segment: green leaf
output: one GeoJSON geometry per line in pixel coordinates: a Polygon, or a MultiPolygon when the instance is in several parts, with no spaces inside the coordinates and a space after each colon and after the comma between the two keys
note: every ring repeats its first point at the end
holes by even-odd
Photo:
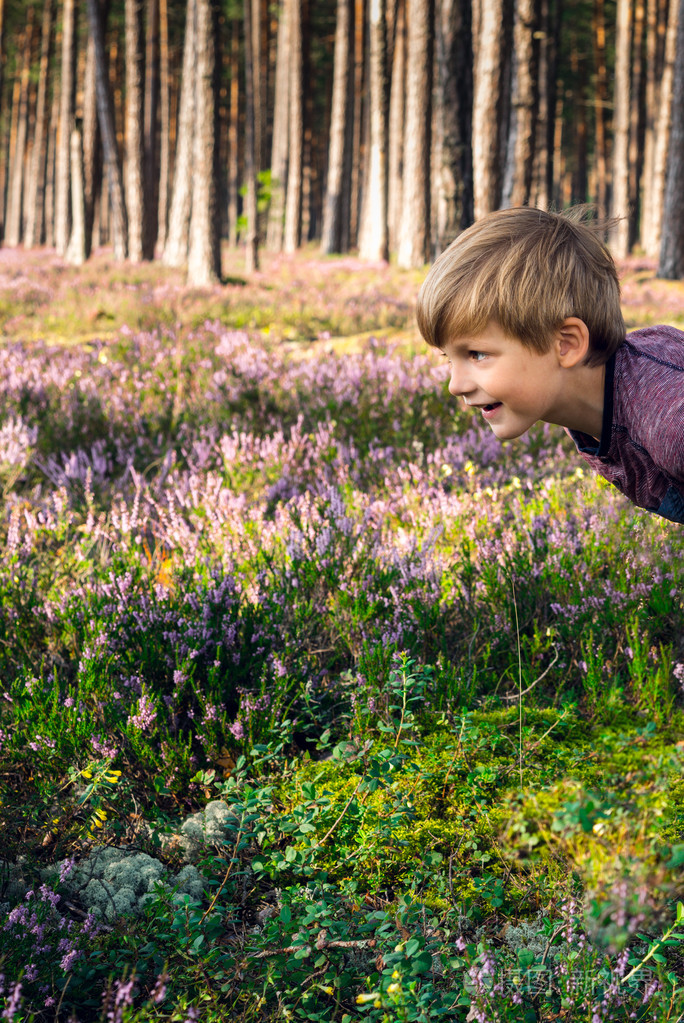
{"type": "Polygon", "coordinates": [[[287,905],[283,905],[280,912],[279,917],[280,921],[287,926],[291,921],[292,917],[291,908],[287,905]]]}

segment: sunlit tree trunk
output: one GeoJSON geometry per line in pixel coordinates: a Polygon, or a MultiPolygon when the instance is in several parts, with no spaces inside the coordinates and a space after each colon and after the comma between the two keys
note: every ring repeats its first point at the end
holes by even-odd
{"type": "Polygon", "coordinates": [[[159,36],[160,50],[159,55],[160,105],[160,137],[159,170],[158,232],[157,243],[161,251],[165,248],[168,217],[170,162],[170,135],[171,127],[170,104],[170,81],[167,0],[159,0],[159,36]]]}
{"type": "Polygon", "coordinates": [[[504,14],[503,0],[481,0],[479,35],[477,43],[474,74],[473,131],[474,212],[476,220],[498,207],[500,199],[502,172],[499,147],[500,133],[500,109],[502,98],[502,29],[504,14]]]}
{"type": "Polygon", "coordinates": [[[657,98],[657,110],[653,132],[652,155],[645,161],[643,185],[644,207],[642,241],[645,252],[652,257],[659,255],[660,250],[665,194],[665,183],[671,121],[674,68],[677,46],[679,0],[670,0],[667,21],[663,61],[657,98]]]}
{"type": "Polygon", "coordinates": [[[131,262],[138,263],[143,259],[143,72],[142,45],[142,11],[141,0],[125,0],[125,76],[126,206],[128,218],[128,255],[131,262]]]}
{"type": "Polygon", "coordinates": [[[369,28],[370,42],[369,87],[370,127],[366,182],[359,239],[359,254],[362,259],[384,260],[388,258],[387,208],[387,31],[385,0],[369,0],[369,28]]]}
{"type": "Polygon", "coordinates": [[[611,246],[615,255],[622,258],[627,255],[629,244],[629,225],[628,221],[629,203],[629,131],[631,80],[632,0],[618,0],[617,7],[615,73],[613,131],[612,210],[612,214],[621,218],[611,233],[611,246]]]}
{"type": "Polygon", "coordinates": [[[259,14],[259,5],[246,3],[244,9],[245,45],[245,180],[246,186],[245,207],[247,226],[245,238],[246,248],[245,268],[249,275],[259,268],[258,249],[257,173],[256,157],[257,141],[257,108],[255,102],[255,60],[258,56],[258,47],[256,53],[253,47],[255,32],[259,27],[258,19],[255,27],[254,14],[259,14]]]}
{"type": "Polygon", "coordinates": [[[74,0],[64,0],[62,16],[62,46],[59,123],[57,143],[55,177],[55,246],[59,254],[64,255],[68,244],[71,221],[70,198],[70,141],[74,115],[75,69],[76,48],[75,43],[75,19],[76,13],[74,0]]]}
{"type": "Polygon", "coordinates": [[[93,232],[95,216],[95,204],[101,190],[102,178],[102,148],[97,111],[95,47],[93,37],[89,33],[86,56],[83,109],[83,166],[86,248],[89,253],[93,243],[93,232]]]}
{"type": "Polygon", "coordinates": [[[628,156],[628,185],[629,207],[627,248],[630,252],[639,239],[640,201],[639,186],[643,157],[643,94],[642,83],[645,10],[643,0],[636,0],[634,8],[633,42],[631,68],[631,93],[628,156]]]}
{"type": "Polygon", "coordinates": [[[397,250],[402,198],[404,127],[406,92],[406,0],[398,0],[395,18],[389,113],[388,168],[388,234],[390,252],[397,250]]]}
{"type": "Polygon", "coordinates": [[[219,226],[216,197],[216,138],[215,103],[216,36],[212,0],[195,0],[196,13],[195,36],[195,116],[192,175],[192,203],[189,234],[187,281],[189,285],[199,287],[209,286],[217,282],[220,277],[219,226]]]}
{"type": "Polygon", "coordinates": [[[337,10],[331,119],[330,126],[327,186],[324,204],[321,250],[324,254],[344,251],[348,246],[348,218],[345,223],[345,208],[348,216],[350,177],[350,126],[353,108],[353,70],[350,58],[353,28],[353,0],[337,0],[337,10]]]}
{"type": "Polygon", "coordinates": [[[539,103],[539,12],[536,0],[517,0],[515,8],[514,33],[514,82],[509,143],[510,161],[507,167],[508,180],[504,189],[504,205],[520,206],[529,202],[531,195],[539,103]]]}
{"type": "Polygon", "coordinates": [[[678,22],[674,68],[672,108],[661,248],[657,276],[669,279],[679,279],[684,277],[684,0],[679,0],[678,11],[678,22]]]}
{"type": "Polygon", "coordinates": [[[178,267],[186,264],[188,253],[188,237],[191,207],[191,193],[193,173],[193,145],[196,114],[195,78],[196,50],[195,40],[196,6],[197,0],[188,0],[186,16],[180,100],[177,127],[177,141],[172,196],[168,222],[168,231],[163,258],[165,265],[178,267]]]}
{"type": "Polygon", "coordinates": [[[407,90],[404,144],[404,162],[402,216],[400,224],[397,260],[399,266],[405,268],[422,266],[429,258],[430,192],[430,173],[429,169],[432,78],[432,5],[430,0],[408,0],[406,9],[407,15],[407,90]]]}
{"type": "MultiPolygon", "coordinates": [[[[232,23],[230,51],[230,99],[228,136],[228,186],[227,209],[230,245],[236,246],[238,239],[238,196],[240,184],[239,180],[240,100],[239,75],[239,52],[240,48],[239,27],[239,22],[236,17],[232,23]]],[[[281,238],[282,236],[282,219],[281,221],[281,238]]]]}
{"type": "Polygon", "coordinates": [[[50,69],[49,65],[51,50],[53,11],[53,0],[44,0],[41,34],[41,49],[36,110],[34,144],[31,156],[28,184],[29,193],[27,205],[28,213],[25,234],[25,246],[31,248],[41,244],[43,233],[46,166],[48,120],[47,115],[47,95],[50,69]]]}
{"type": "Polygon", "coordinates": [[[285,215],[284,240],[283,247],[285,252],[292,253],[299,247],[301,235],[303,144],[303,87],[302,14],[300,0],[290,0],[289,24],[290,28],[289,102],[289,152],[285,215]]]}
{"type": "Polygon", "coordinates": [[[596,76],[594,91],[595,133],[595,153],[597,192],[596,199],[599,217],[607,214],[607,166],[608,162],[607,149],[606,112],[608,101],[608,83],[606,61],[606,37],[604,0],[593,0],[592,33],[594,49],[595,72],[596,76]]]}
{"type": "Polygon", "coordinates": [[[19,87],[15,138],[10,168],[7,215],[5,233],[5,241],[8,246],[15,247],[20,244],[22,233],[22,216],[24,197],[26,153],[28,129],[28,113],[31,55],[33,24],[33,9],[29,7],[26,28],[18,47],[21,54],[20,72],[17,76],[19,87]]]}
{"type": "Polygon", "coordinates": [[[71,236],[65,255],[65,260],[73,265],[80,266],[85,262],[86,256],[85,214],[82,145],[80,131],[73,129],[70,144],[71,155],[70,168],[71,172],[72,226],[71,236]]]}
{"type": "Polygon", "coordinates": [[[272,140],[271,171],[271,199],[269,209],[267,232],[267,248],[272,251],[281,251],[283,244],[284,215],[288,159],[289,131],[289,24],[291,3],[287,0],[280,0],[276,55],[275,88],[272,140]]]}

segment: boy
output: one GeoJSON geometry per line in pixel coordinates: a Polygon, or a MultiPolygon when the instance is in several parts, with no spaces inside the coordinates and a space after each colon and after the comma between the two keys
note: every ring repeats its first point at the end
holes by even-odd
{"type": "Polygon", "coordinates": [[[505,441],[519,436],[538,420],[563,426],[591,467],[623,492],[634,504],[676,522],[684,523],[684,332],[662,325],[625,333],[616,268],[599,235],[600,227],[587,220],[583,208],[562,215],[524,206],[491,213],[464,232],[435,260],[418,295],[417,318],[422,337],[445,354],[451,365],[450,392],[481,413],[497,437],[505,441]]]}

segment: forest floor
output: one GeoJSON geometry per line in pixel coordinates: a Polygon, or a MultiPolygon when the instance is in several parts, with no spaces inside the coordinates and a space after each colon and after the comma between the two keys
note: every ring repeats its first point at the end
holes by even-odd
{"type": "MultiPolygon", "coordinates": [[[[7,1021],[148,1021],[516,1021],[680,1020],[684,1014],[684,535],[679,527],[642,512],[583,471],[562,431],[540,426],[506,447],[449,397],[442,360],[419,341],[412,307],[422,274],[305,253],[271,259],[247,282],[235,254],[226,254],[224,283],[206,291],[187,291],[177,270],[115,265],[105,251],[77,271],[49,254],[0,250],[0,321],[4,335],[0,384],[0,683],[0,1010],[7,1021]]],[[[656,281],[652,264],[634,258],[623,266],[624,309],[629,328],[659,322],[684,325],[684,283],[656,281]]]]}

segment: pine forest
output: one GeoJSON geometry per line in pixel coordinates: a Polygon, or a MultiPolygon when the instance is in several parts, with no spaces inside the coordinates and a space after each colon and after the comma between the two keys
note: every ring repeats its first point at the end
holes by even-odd
{"type": "Polygon", "coordinates": [[[335,0],[224,0],[146,0],[30,3],[4,0],[0,4],[0,207],[2,236],[5,246],[51,246],[75,263],[103,244],[131,262],[157,258],[170,266],[187,266],[189,283],[203,284],[221,277],[221,243],[244,246],[247,269],[258,264],[260,248],[288,252],[309,244],[329,253],[358,249],[361,258],[419,267],[434,257],[463,227],[490,210],[522,203],[557,208],[591,202],[601,215],[617,216],[610,243],[618,258],[635,250],[659,261],[662,277],[683,275],[683,58],[684,42],[677,34],[679,0],[335,0]]]}

